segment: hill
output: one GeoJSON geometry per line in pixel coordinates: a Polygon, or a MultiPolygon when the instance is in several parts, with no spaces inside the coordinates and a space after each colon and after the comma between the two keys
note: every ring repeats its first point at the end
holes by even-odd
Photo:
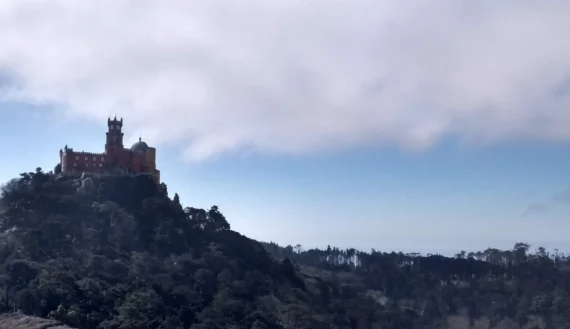
{"type": "Polygon", "coordinates": [[[534,252],[529,252],[530,246],[524,243],[517,243],[512,250],[501,250],[490,248],[482,252],[460,252],[453,258],[436,255],[405,254],[401,253],[364,252],[353,249],[342,250],[337,248],[303,250],[301,245],[281,247],[274,243],[263,243],[264,247],[276,259],[289,259],[299,268],[303,277],[325,278],[343,289],[349,288],[353,294],[369,296],[388,309],[409,310],[409,316],[421,319],[413,323],[420,328],[472,328],[485,329],[489,328],[506,329],[570,328],[570,257],[556,251],[553,255],[540,247],[534,252]]]}
{"type": "MultiPolygon", "coordinates": [[[[0,308],[5,312],[16,312],[53,319],[77,328],[300,328],[330,328],[335,322],[343,329],[355,321],[342,304],[327,305],[326,301],[333,288],[322,282],[318,284],[319,290],[309,287],[289,260],[275,261],[259,243],[230,230],[230,226],[216,205],[207,210],[181,206],[178,195],[169,198],[166,184],[158,186],[150,176],[125,176],[85,174],[79,176],[46,174],[39,168],[7,183],[2,187],[0,202],[0,232],[4,232],[0,244],[0,286],[5,289],[0,298],[0,308]]],[[[374,305],[373,301],[357,296],[346,299],[374,305]]]]}
{"type": "Polygon", "coordinates": [[[570,322],[569,301],[570,282],[569,261],[564,255],[551,255],[541,249],[531,255],[526,244],[518,244],[513,250],[501,251],[492,249],[479,253],[460,253],[454,258],[414,254],[367,252],[330,248],[303,251],[301,247],[281,247],[272,243],[260,243],[231,230],[230,225],[216,205],[208,209],[183,208],[176,193],[171,199],[166,184],[157,185],[151,176],[87,175],[55,175],[38,169],[3,184],[0,197],[0,284],[0,312],[13,314],[0,323],[17,323],[14,312],[43,318],[47,326],[61,323],[76,328],[125,329],[214,328],[337,329],[474,328],[562,328],[570,322]]]}

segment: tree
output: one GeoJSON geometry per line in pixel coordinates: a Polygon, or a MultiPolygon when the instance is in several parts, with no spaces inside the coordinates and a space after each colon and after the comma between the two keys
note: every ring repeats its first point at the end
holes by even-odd
{"type": "Polygon", "coordinates": [[[176,193],[175,192],[173,199],[173,201],[175,204],[180,206],[181,205],[179,195],[176,193]]]}
{"type": "Polygon", "coordinates": [[[214,205],[210,209],[207,213],[207,222],[206,229],[214,231],[229,230],[230,230],[230,225],[227,221],[224,215],[219,211],[218,207],[214,205]]]}
{"type": "Polygon", "coordinates": [[[118,309],[118,316],[114,321],[119,329],[133,329],[137,328],[148,329],[155,329],[162,321],[164,310],[163,300],[151,289],[143,291],[137,291],[129,294],[123,304],[118,309]]]}
{"type": "Polygon", "coordinates": [[[526,261],[526,254],[530,247],[530,245],[525,243],[519,242],[518,244],[517,242],[513,248],[513,251],[515,255],[517,264],[521,264],[522,262],[526,261]]]}
{"type": "Polygon", "coordinates": [[[79,175],[72,174],[56,177],[37,168],[2,185],[0,197],[0,284],[3,288],[0,306],[4,312],[14,311],[51,317],[79,328],[102,329],[254,328],[283,329],[288,327],[309,328],[437,328],[448,315],[462,312],[466,308],[471,319],[489,318],[494,323],[516,321],[522,324],[530,320],[545,323],[547,328],[563,328],[570,320],[570,257],[557,252],[552,257],[544,247],[530,253],[528,243],[519,243],[511,250],[488,249],[482,252],[460,252],[457,257],[396,252],[365,252],[350,248],[303,249],[300,244],[281,247],[274,243],[259,243],[230,230],[230,225],[216,205],[208,209],[182,208],[178,194],[169,199],[163,187],[147,176],[92,176],[95,194],[79,194],[76,189],[82,181],[79,175]]]}

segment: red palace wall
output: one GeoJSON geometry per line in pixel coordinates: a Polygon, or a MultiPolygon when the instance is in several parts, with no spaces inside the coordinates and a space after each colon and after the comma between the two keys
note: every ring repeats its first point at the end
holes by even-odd
{"type": "Polygon", "coordinates": [[[108,161],[106,155],[102,153],[74,152],[72,151],[62,152],[62,172],[69,172],[80,169],[84,171],[97,172],[102,172],[105,168],[108,161]]]}
{"type": "Polygon", "coordinates": [[[103,172],[108,169],[109,165],[114,165],[123,168],[127,168],[136,173],[141,173],[145,172],[145,160],[144,156],[140,156],[134,155],[132,151],[125,149],[110,154],[100,153],[78,152],[71,151],[63,152],[61,161],[62,165],[62,172],[70,172],[74,170],[78,170],[92,172],[103,172]]]}
{"type": "Polygon", "coordinates": [[[124,148],[123,141],[123,131],[122,133],[123,120],[112,119],[108,118],[108,129],[106,136],[105,153],[76,152],[71,148],[66,147],[60,151],[60,157],[61,169],[63,173],[78,171],[79,172],[107,172],[113,168],[124,169],[133,173],[149,173],[159,177],[159,172],[156,168],[155,158],[156,150],[148,147],[148,145],[139,138],[139,142],[134,144],[130,149],[124,148]]]}

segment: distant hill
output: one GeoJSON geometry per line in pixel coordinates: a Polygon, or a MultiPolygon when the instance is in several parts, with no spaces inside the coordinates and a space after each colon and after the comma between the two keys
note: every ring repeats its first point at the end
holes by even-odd
{"type": "Polygon", "coordinates": [[[482,252],[460,252],[454,258],[437,255],[421,255],[417,253],[406,254],[402,253],[364,252],[353,249],[341,249],[335,248],[303,250],[301,245],[282,247],[274,243],[263,243],[263,247],[277,260],[288,259],[297,267],[305,280],[311,278],[332,282],[353,294],[370,297],[389,310],[397,309],[396,315],[405,310],[410,311],[406,319],[417,319],[408,328],[448,328],[507,329],[570,328],[570,257],[557,251],[552,254],[539,247],[532,253],[528,244],[518,243],[510,250],[501,250],[490,248],[482,252]]]}
{"type": "Polygon", "coordinates": [[[570,275],[567,257],[542,250],[530,254],[527,245],[519,244],[512,250],[502,251],[492,249],[479,253],[460,253],[454,258],[397,253],[363,252],[351,249],[302,250],[301,246],[281,247],[272,243],[260,243],[231,230],[231,226],[216,205],[209,209],[183,208],[176,193],[170,198],[166,184],[157,185],[150,175],[55,175],[38,169],[3,184],[0,196],[0,301],[0,328],[51,328],[61,324],[80,329],[165,329],[174,328],[211,329],[221,328],[246,329],[321,329],[491,328],[564,328],[570,321],[570,275]]]}

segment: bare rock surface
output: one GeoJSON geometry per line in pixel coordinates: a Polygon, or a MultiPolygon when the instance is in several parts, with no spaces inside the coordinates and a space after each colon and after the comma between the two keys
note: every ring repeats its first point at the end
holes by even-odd
{"type": "Polygon", "coordinates": [[[0,329],[74,329],[58,321],[20,314],[14,313],[7,314],[0,314],[0,329]]]}

